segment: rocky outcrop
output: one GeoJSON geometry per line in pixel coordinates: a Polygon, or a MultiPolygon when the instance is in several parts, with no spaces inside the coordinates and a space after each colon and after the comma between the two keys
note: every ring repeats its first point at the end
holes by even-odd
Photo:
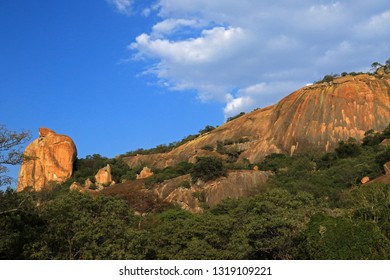
{"type": "Polygon", "coordinates": [[[81,184],[77,182],[74,182],[70,185],[69,190],[72,191],[82,191],[84,187],[81,184]]]}
{"type": "Polygon", "coordinates": [[[380,145],[385,146],[390,146],[390,139],[384,139],[380,144],[380,145]]]}
{"type": "Polygon", "coordinates": [[[390,176],[390,162],[386,162],[388,163],[384,164],[384,168],[385,172],[386,175],[390,176]]]}
{"type": "Polygon", "coordinates": [[[368,184],[379,182],[386,183],[386,184],[390,184],[390,161],[384,164],[384,168],[385,174],[372,180],[367,183],[368,184]]]}
{"type": "Polygon", "coordinates": [[[145,179],[153,175],[154,174],[151,169],[146,166],[141,170],[141,171],[138,175],[137,173],[136,179],[145,179]]]}
{"type": "Polygon", "coordinates": [[[106,186],[112,183],[113,182],[111,170],[111,167],[108,163],[107,166],[102,168],[98,170],[97,174],[95,176],[96,183],[97,185],[106,186]]]}
{"type": "Polygon", "coordinates": [[[91,180],[90,178],[87,178],[84,183],[84,186],[82,186],[88,189],[91,188],[94,184],[91,180]]]}
{"type": "Polygon", "coordinates": [[[361,180],[361,184],[365,184],[370,181],[370,178],[367,176],[363,177],[361,180]]]}
{"type": "Polygon", "coordinates": [[[241,170],[237,171],[229,171],[227,177],[222,177],[215,180],[198,184],[190,183],[190,188],[183,188],[181,182],[191,182],[191,175],[186,175],[172,179],[156,185],[151,189],[160,199],[170,203],[178,204],[181,208],[195,213],[203,211],[202,204],[212,207],[216,205],[225,199],[243,197],[251,195],[262,189],[270,174],[269,172],[249,170],[241,170]]]}
{"type": "Polygon", "coordinates": [[[65,182],[72,175],[73,169],[73,164],[77,155],[76,147],[72,139],[68,136],[57,134],[53,131],[47,128],[39,128],[39,138],[35,140],[27,146],[24,152],[25,159],[20,168],[18,179],[17,191],[20,191],[29,186],[33,187],[36,191],[40,191],[43,188],[48,187],[52,184],[65,182]]]}
{"type": "Polygon", "coordinates": [[[201,153],[207,153],[201,149],[206,145],[215,147],[218,141],[230,140],[237,142],[234,146],[241,151],[239,160],[248,160],[252,163],[260,162],[269,153],[285,153],[292,154],[306,150],[332,151],[340,141],[353,137],[359,141],[364,137],[365,130],[373,129],[381,132],[390,122],[390,75],[385,73],[384,76],[362,74],[355,76],[346,76],[335,79],[330,83],[320,83],[304,87],[286,97],[275,105],[253,111],[229,122],[179,147],[168,153],[156,155],[141,155],[124,158],[131,168],[145,162],[150,166],[161,168],[176,164],[182,161],[189,161],[201,153]],[[246,139],[246,143],[240,143],[239,139],[246,139]]]}
{"type": "Polygon", "coordinates": [[[245,170],[233,171],[229,171],[226,177],[222,177],[211,181],[198,184],[192,183],[191,175],[188,174],[164,181],[164,182],[156,184],[150,188],[145,188],[145,180],[142,179],[123,182],[116,185],[107,187],[102,190],[103,194],[121,196],[127,199],[139,212],[139,208],[150,211],[157,201],[160,203],[172,203],[177,205],[184,209],[194,213],[199,213],[203,211],[205,206],[214,206],[223,200],[229,198],[236,198],[255,194],[264,190],[266,181],[271,173],[263,171],[245,170]]]}

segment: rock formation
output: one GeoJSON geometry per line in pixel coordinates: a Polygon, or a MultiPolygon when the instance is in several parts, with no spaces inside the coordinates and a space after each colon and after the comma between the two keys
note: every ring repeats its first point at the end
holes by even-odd
{"type": "Polygon", "coordinates": [[[207,182],[199,184],[191,184],[191,188],[185,189],[180,187],[180,183],[184,181],[191,181],[191,175],[186,175],[169,180],[155,186],[151,190],[162,200],[168,202],[177,204],[183,209],[193,212],[201,212],[203,210],[200,204],[204,203],[211,207],[215,206],[223,200],[229,198],[236,198],[250,195],[258,189],[261,189],[264,184],[267,180],[270,174],[269,172],[248,170],[240,170],[236,171],[229,171],[227,177],[223,177],[207,182]]]}
{"type": "Polygon", "coordinates": [[[126,162],[132,167],[142,164],[162,168],[184,161],[190,161],[201,152],[206,153],[201,148],[207,145],[215,147],[218,141],[247,139],[246,143],[238,143],[234,145],[242,152],[239,159],[246,159],[253,163],[259,162],[267,155],[271,153],[283,153],[293,154],[307,149],[324,151],[330,151],[335,148],[340,140],[345,140],[351,137],[361,140],[366,130],[373,129],[381,132],[390,122],[390,75],[384,73],[384,76],[362,74],[355,76],[348,76],[336,78],[330,83],[319,83],[301,88],[283,99],[275,105],[253,111],[229,122],[165,154],[145,155],[139,155],[125,158],[126,162]]]}
{"type": "Polygon", "coordinates": [[[111,184],[113,180],[112,177],[111,171],[111,167],[108,163],[107,166],[102,168],[98,170],[97,174],[95,176],[97,186],[98,185],[106,186],[107,185],[111,184]]]}
{"type": "MultiPolygon", "coordinates": [[[[323,82],[304,87],[290,94],[275,105],[253,111],[226,123],[213,130],[166,153],[146,155],[139,155],[123,158],[130,167],[142,165],[159,168],[173,166],[181,162],[196,162],[196,158],[200,156],[208,156],[227,157],[222,153],[218,153],[217,148],[220,143],[228,143],[223,148],[239,151],[238,163],[250,163],[255,164],[261,162],[266,155],[273,153],[286,153],[291,155],[304,151],[317,151],[326,152],[331,151],[337,146],[339,141],[352,137],[359,141],[364,138],[364,134],[367,130],[382,131],[390,124],[390,74],[382,71],[379,75],[372,75],[364,74],[353,76],[338,77],[331,82],[323,82]],[[202,149],[207,146],[212,149],[202,149]]],[[[194,194],[202,194],[202,203],[214,206],[224,198],[246,196],[250,189],[265,182],[268,175],[255,169],[251,171],[230,171],[228,177],[199,185],[191,184],[191,188],[179,188],[180,180],[192,180],[188,178],[177,178],[155,185],[152,189],[158,197],[164,201],[178,203],[182,208],[195,212],[202,211],[200,201],[195,198],[194,194]]],[[[368,182],[369,178],[363,178],[362,183],[372,183],[375,179],[368,182]]],[[[390,176],[384,174],[384,178],[388,180],[390,176]]],[[[386,145],[387,141],[381,144],[386,145]]]]}
{"type": "Polygon", "coordinates": [[[390,176],[390,162],[386,162],[388,163],[384,164],[384,168],[385,172],[386,175],[390,176]]]}
{"type": "MultiPolygon", "coordinates": [[[[151,201],[156,201],[172,203],[176,204],[183,209],[196,213],[202,212],[204,205],[214,206],[223,200],[229,198],[236,198],[253,194],[264,189],[266,181],[270,174],[270,172],[249,170],[236,170],[228,172],[227,176],[203,183],[199,185],[191,183],[191,176],[187,174],[182,176],[167,180],[161,183],[155,185],[149,189],[145,189],[143,180],[137,180],[129,181],[105,188],[101,191],[105,194],[126,197],[126,199],[133,196],[133,203],[142,204],[146,204],[151,201]],[[188,182],[189,187],[182,187],[182,182],[188,182]]],[[[144,205],[145,209],[150,209],[150,206],[144,205]]]]}
{"type": "Polygon", "coordinates": [[[370,181],[370,178],[367,176],[363,177],[361,180],[361,184],[365,184],[370,181]]]}
{"type": "Polygon", "coordinates": [[[94,185],[90,178],[87,178],[84,183],[84,187],[88,189],[93,185],[94,185]]]}
{"type": "Polygon", "coordinates": [[[144,179],[149,177],[153,175],[153,173],[151,169],[145,166],[141,171],[140,174],[137,175],[136,179],[144,179]]]}
{"type": "Polygon", "coordinates": [[[24,151],[25,159],[20,168],[18,179],[17,191],[20,191],[29,186],[33,187],[36,191],[40,191],[42,188],[47,187],[54,183],[63,183],[72,175],[73,165],[77,155],[76,147],[72,139],[68,136],[57,134],[53,131],[47,128],[39,128],[39,138],[30,143],[24,151]]]}
{"type": "Polygon", "coordinates": [[[78,182],[74,182],[70,185],[69,190],[72,191],[81,191],[83,190],[83,186],[79,183],[78,182]]]}
{"type": "Polygon", "coordinates": [[[390,146],[390,139],[385,139],[379,144],[385,146],[390,146]]]}
{"type": "Polygon", "coordinates": [[[386,183],[386,184],[390,184],[390,161],[384,164],[384,168],[385,174],[372,180],[367,183],[368,184],[379,182],[386,183]]]}

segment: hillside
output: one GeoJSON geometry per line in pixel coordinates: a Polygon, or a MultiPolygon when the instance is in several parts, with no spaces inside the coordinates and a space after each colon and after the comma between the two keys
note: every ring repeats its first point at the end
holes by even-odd
{"type": "Polygon", "coordinates": [[[292,93],[274,105],[253,111],[227,123],[182,145],[167,153],[148,155],[139,155],[123,158],[130,167],[145,165],[161,168],[174,165],[183,161],[195,162],[195,157],[209,155],[219,155],[215,152],[219,142],[228,142],[230,147],[236,149],[239,153],[238,161],[248,161],[252,163],[258,163],[267,155],[273,153],[286,153],[293,154],[297,152],[313,149],[326,152],[334,149],[340,140],[345,140],[351,137],[361,141],[366,130],[373,129],[381,132],[390,122],[390,75],[382,72],[382,75],[376,75],[362,74],[355,76],[350,75],[337,78],[330,82],[323,82],[304,87],[292,93]],[[210,147],[215,150],[210,152],[210,147]],[[207,145],[209,149],[204,149],[207,145]]]}
{"type": "MultiPolygon", "coordinates": [[[[31,185],[37,190],[67,181],[71,188],[83,191],[103,191],[103,193],[131,193],[141,188],[140,195],[168,203],[178,204],[181,208],[199,213],[203,208],[212,207],[229,197],[234,198],[251,195],[254,189],[263,190],[269,175],[263,161],[266,156],[274,153],[279,154],[299,155],[303,152],[331,152],[338,146],[341,140],[347,141],[351,137],[359,141],[363,139],[367,130],[383,131],[390,122],[390,73],[383,73],[351,75],[328,79],[300,89],[289,95],[273,106],[257,110],[229,121],[218,128],[204,129],[200,135],[187,137],[188,141],[180,142],[165,153],[148,153],[109,160],[98,155],[79,160],[73,165],[75,151],[70,153],[58,145],[57,134],[47,129],[40,129],[40,137],[28,146],[24,154],[35,159],[26,161],[22,165],[19,179],[18,192],[31,185]],[[69,159],[66,166],[59,164],[63,158],[69,159]],[[60,176],[66,170],[68,176],[60,176]]],[[[367,175],[362,170],[351,184],[367,175]]]]}
{"type": "Polygon", "coordinates": [[[15,191],[10,189],[0,193],[0,245],[0,259],[210,259],[330,259],[390,259],[390,184],[390,102],[389,75],[368,75],[346,76],[305,87],[291,94],[273,106],[251,112],[188,141],[163,154],[138,155],[130,157],[109,159],[96,154],[74,161],[72,175],[64,182],[56,175],[61,165],[64,149],[56,150],[58,135],[51,130],[40,128],[40,136],[27,150],[30,161],[22,173],[38,178],[47,175],[48,183],[39,189],[41,183],[15,191]],[[49,158],[39,155],[50,154],[49,158]]]}

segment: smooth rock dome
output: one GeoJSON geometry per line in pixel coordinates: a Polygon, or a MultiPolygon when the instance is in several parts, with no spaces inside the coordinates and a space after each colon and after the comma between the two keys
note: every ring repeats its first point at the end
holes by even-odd
{"type": "Polygon", "coordinates": [[[72,176],[73,169],[73,165],[77,155],[76,147],[73,141],[69,136],[57,134],[52,130],[47,128],[39,128],[39,138],[35,140],[27,146],[24,152],[25,159],[20,168],[18,179],[17,191],[21,191],[27,187],[33,187],[34,190],[39,191],[44,188],[57,183],[62,183],[72,176]]]}

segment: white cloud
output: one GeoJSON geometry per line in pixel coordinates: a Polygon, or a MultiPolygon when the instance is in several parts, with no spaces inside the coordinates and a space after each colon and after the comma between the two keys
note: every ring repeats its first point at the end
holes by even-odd
{"type": "Polygon", "coordinates": [[[130,13],[133,2],[133,0],[107,0],[110,4],[114,5],[117,10],[121,13],[125,14],[129,14],[130,13]]]}
{"type": "Polygon", "coordinates": [[[199,28],[205,26],[205,24],[198,20],[190,19],[167,19],[160,22],[153,26],[153,33],[155,36],[170,35],[183,28],[189,27],[190,28],[199,28]]]}
{"type": "Polygon", "coordinates": [[[318,0],[314,6],[311,0],[290,1],[286,0],[240,0],[160,0],[147,11],[153,14],[160,20],[149,30],[145,30],[130,46],[136,59],[142,59],[149,64],[148,72],[155,76],[161,83],[173,90],[196,90],[202,101],[217,100],[225,104],[225,115],[268,105],[298,88],[319,79],[326,74],[348,71],[356,71],[370,65],[374,61],[384,62],[390,52],[389,36],[390,16],[388,0],[373,0],[369,2],[361,0],[332,1],[318,0]]]}
{"type": "Polygon", "coordinates": [[[225,118],[236,115],[242,112],[248,111],[249,108],[253,106],[254,100],[249,96],[242,96],[244,97],[233,98],[229,101],[227,103],[224,109],[225,118]]]}
{"type": "MultiPolygon", "coordinates": [[[[170,64],[167,63],[189,64],[209,63],[217,59],[221,56],[221,51],[229,51],[232,45],[242,37],[243,30],[239,28],[229,28],[217,27],[209,30],[203,30],[201,35],[197,38],[191,38],[179,41],[171,41],[167,39],[156,39],[144,33],[136,38],[136,42],[130,45],[130,48],[138,50],[138,56],[144,56],[157,57],[161,59],[167,68],[170,64]]],[[[166,31],[173,26],[166,26],[164,27],[160,26],[160,32],[162,29],[166,31]]]]}

